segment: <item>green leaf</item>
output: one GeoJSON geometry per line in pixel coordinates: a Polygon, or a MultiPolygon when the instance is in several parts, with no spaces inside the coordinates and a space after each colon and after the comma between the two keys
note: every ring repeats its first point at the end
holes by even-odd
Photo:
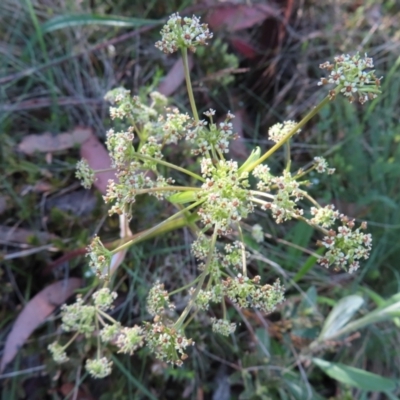
{"type": "Polygon", "coordinates": [[[147,399],[157,400],[157,398],[142,384],[140,380],[139,380],[134,376],[131,373],[117,357],[113,355],[111,355],[112,360],[115,365],[135,387],[145,395],[147,399]]]}
{"type": "Polygon", "coordinates": [[[362,297],[357,295],[351,295],[343,298],[339,301],[331,311],[326,320],[322,329],[318,340],[324,340],[328,339],[332,336],[344,326],[347,324],[347,323],[359,309],[363,305],[364,301],[362,297]]]}
{"type": "Polygon", "coordinates": [[[313,358],[312,361],[330,377],[346,385],[368,391],[376,391],[380,392],[385,391],[393,391],[396,387],[396,383],[394,380],[360,369],[352,367],[339,363],[333,363],[317,358],[313,358]]]}
{"type": "Polygon", "coordinates": [[[239,174],[246,171],[246,168],[253,164],[253,163],[259,159],[261,154],[261,150],[260,147],[257,146],[251,153],[247,160],[244,162],[238,170],[238,172],[239,174]]]}
{"type": "Polygon", "coordinates": [[[42,25],[42,32],[46,33],[70,27],[86,25],[99,25],[119,27],[139,27],[149,25],[153,25],[162,24],[164,21],[139,18],[131,18],[119,16],[90,14],[78,14],[76,15],[61,15],[51,19],[42,25]]]}
{"type": "Polygon", "coordinates": [[[196,195],[196,191],[191,190],[187,190],[189,191],[180,192],[170,196],[167,200],[170,202],[174,204],[183,204],[191,202],[197,200],[196,195]]]}
{"type": "MultiPolygon", "coordinates": [[[[311,255],[305,262],[301,267],[293,279],[294,282],[297,282],[305,276],[308,272],[316,263],[318,259],[315,255],[311,255]]],[[[321,255],[322,255],[325,250],[325,248],[321,247],[316,252],[316,254],[321,255]]]]}

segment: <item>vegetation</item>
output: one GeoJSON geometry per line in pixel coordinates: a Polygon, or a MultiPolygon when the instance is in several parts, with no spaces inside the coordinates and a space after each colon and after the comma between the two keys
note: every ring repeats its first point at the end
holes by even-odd
{"type": "MultiPolygon", "coordinates": [[[[329,4],[338,14],[322,12],[315,4],[304,5],[302,19],[293,22],[277,56],[258,57],[256,67],[239,52],[226,31],[216,31],[207,51],[196,58],[187,102],[184,83],[176,85],[172,102],[180,110],[164,109],[165,96],[153,93],[165,85],[162,76],[176,77],[173,57],[164,58],[154,46],[165,17],[176,11],[192,16],[193,5],[176,2],[137,2],[134,7],[121,1],[112,6],[81,3],[49,10],[44,3],[27,1],[15,7],[12,2],[2,3],[2,64],[1,167],[6,178],[1,182],[2,277],[3,398],[154,398],[329,399],[398,398],[399,360],[392,356],[398,339],[400,301],[398,271],[399,247],[398,140],[399,40],[392,26],[400,11],[389,0],[378,9],[373,5],[329,4]],[[122,182],[129,159],[137,191],[157,196],[138,196],[133,204],[125,185],[104,187],[105,172],[97,175],[96,190],[81,190],[75,177],[75,165],[81,154],[89,160],[80,164],[79,173],[88,186],[94,176],[92,170],[105,167],[100,147],[90,147],[97,136],[104,139],[107,130],[106,145],[122,182]],[[328,78],[334,91],[324,100],[324,88],[319,88],[317,67],[347,73],[345,79],[328,78]],[[58,305],[61,313],[64,331],[72,331],[68,351],[69,361],[58,367],[45,347],[50,345],[55,361],[66,361],[65,336],[60,334],[58,305]],[[228,202],[240,200],[233,208],[208,201],[220,182],[228,202]],[[129,89],[137,98],[120,89],[106,96],[116,104],[109,119],[104,94],[119,85],[129,89]],[[230,149],[237,163],[225,159],[228,141],[237,129],[242,135],[230,149]],[[362,53],[330,65],[324,60],[355,49],[362,53]],[[274,86],[252,84],[258,77],[273,70],[274,86]],[[367,74],[371,74],[373,55],[377,77],[359,74],[356,64],[363,62],[367,74]],[[258,192],[266,190],[270,200],[256,199],[255,178],[259,178],[258,192]],[[117,214],[108,218],[101,192],[117,214]],[[333,251],[336,244],[351,257],[344,261],[333,251]],[[164,348],[160,340],[167,330],[174,341],[164,348]],[[370,258],[359,267],[356,259],[368,257],[371,236],[374,240],[370,258]],[[338,217],[341,221],[335,236],[327,230],[338,217]],[[199,121],[204,110],[209,122],[209,131],[199,121]],[[234,124],[233,113],[244,126],[243,133],[234,124]],[[193,155],[202,158],[200,172],[193,161],[193,155]],[[354,247],[342,238],[355,234],[354,247]],[[223,52],[218,62],[209,63],[211,56],[223,52]],[[205,262],[199,276],[195,259],[205,262]],[[302,120],[308,108],[315,118],[302,120]],[[256,211],[258,203],[273,213],[256,211]],[[302,213],[308,199],[313,208],[302,213]],[[201,202],[202,212],[190,214],[201,202]],[[345,269],[325,269],[324,263],[345,269]],[[89,259],[82,257],[89,242],[89,259]],[[346,25],[346,39],[338,26],[346,25]],[[134,139],[134,147],[120,147],[134,139]],[[216,118],[226,112],[228,117],[217,122],[216,118]],[[368,223],[368,234],[358,230],[368,223]],[[127,125],[116,117],[128,116],[127,125]],[[202,150],[204,139],[212,146],[202,150]],[[288,116],[299,123],[283,122],[288,116]],[[47,131],[53,135],[31,137],[47,131]],[[307,181],[298,182],[307,171],[307,181]],[[220,270],[219,262],[230,266],[220,270]],[[306,37],[314,37],[306,47],[306,37]],[[277,202],[285,194],[286,203],[277,202]],[[316,226],[324,235],[313,232],[316,226]]],[[[164,51],[175,50],[170,32],[164,29],[164,41],[156,45],[164,51]]],[[[191,61],[183,51],[186,83],[191,61]]],[[[236,12],[234,5],[213,12],[236,12]]],[[[256,35],[249,44],[257,47],[256,35]]],[[[199,3],[196,13],[204,11],[199,3]]]]}

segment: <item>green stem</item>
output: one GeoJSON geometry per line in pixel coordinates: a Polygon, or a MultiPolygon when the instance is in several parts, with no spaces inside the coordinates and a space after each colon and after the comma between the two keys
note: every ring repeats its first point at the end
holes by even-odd
{"type": "Polygon", "coordinates": [[[191,81],[189,67],[188,59],[187,48],[182,48],[182,52],[181,50],[183,63],[186,83],[189,99],[193,115],[196,122],[198,122],[199,118],[194,98],[191,81]]]}
{"type": "Polygon", "coordinates": [[[294,176],[293,175],[293,179],[297,179],[296,180],[304,176],[314,170],[316,167],[314,164],[313,166],[306,170],[301,172],[298,174],[294,176]]]}
{"type": "Polygon", "coordinates": [[[246,277],[247,275],[247,269],[246,252],[245,247],[243,233],[240,224],[238,223],[237,225],[240,238],[242,245],[241,252],[242,250],[242,268],[243,276],[246,277]]]}
{"type": "Polygon", "coordinates": [[[95,174],[100,173],[112,171],[116,171],[116,168],[104,168],[106,169],[93,170],[95,174]]]}
{"type": "Polygon", "coordinates": [[[62,345],[62,349],[63,351],[67,349],[73,342],[75,340],[79,334],[79,332],[75,332],[75,333],[69,341],[63,346],[62,345]]]}
{"type": "Polygon", "coordinates": [[[290,139],[288,139],[288,140],[285,144],[285,150],[286,166],[285,170],[288,172],[290,172],[291,162],[291,152],[290,143],[290,139]]]}
{"type": "Polygon", "coordinates": [[[99,323],[97,315],[97,312],[95,318],[95,323],[97,334],[97,359],[100,359],[101,355],[101,347],[100,336],[99,323]]]}
{"type": "MultiPolygon", "coordinates": [[[[248,166],[244,170],[245,172],[249,172],[253,170],[257,166],[266,160],[270,156],[274,153],[282,146],[300,129],[313,117],[327,104],[330,102],[330,98],[331,97],[327,96],[300,121],[299,123],[295,125],[293,129],[288,132],[282,139],[271,148],[262,156],[256,161],[248,166]]],[[[338,92],[340,88],[336,88],[335,91],[338,92]]]]}
{"type": "Polygon", "coordinates": [[[303,196],[310,201],[313,205],[319,209],[322,208],[320,204],[313,198],[307,193],[306,194],[304,191],[303,196]]]}
{"type": "Polygon", "coordinates": [[[180,215],[183,214],[199,205],[204,202],[204,199],[201,199],[176,213],[162,222],[147,230],[140,235],[137,236],[133,239],[127,242],[115,249],[110,253],[115,254],[122,250],[129,247],[137,242],[141,240],[145,237],[151,234],[180,215]]]}
{"type": "Polygon", "coordinates": [[[203,189],[196,187],[176,186],[166,186],[164,187],[157,187],[146,189],[138,190],[134,193],[138,195],[140,194],[144,194],[153,192],[164,191],[199,191],[203,189]]]}
{"type": "Polygon", "coordinates": [[[228,319],[226,318],[227,316],[227,312],[226,307],[225,300],[223,297],[222,301],[221,305],[222,304],[223,318],[224,320],[228,319]]]}
{"type": "Polygon", "coordinates": [[[118,324],[118,321],[117,321],[106,313],[98,308],[96,308],[96,312],[106,319],[113,323],[114,324],[118,324]]]}
{"type": "Polygon", "coordinates": [[[198,276],[198,277],[188,284],[177,289],[169,293],[169,296],[171,296],[184,290],[191,287],[192,286],[199,280],[201,275],[198,276]]]}
{"type": "Polygon", "coordinates": [[[204,269],[200,276],[198,284],[195,291],[192,296],[188,304],[176,322],[175,321],[174,327],[178,330],[180,329],[187,316],[195,304],[195,301],[204,283],[206,277],[208,273],[208,269],[211,262],[214,251],[215,246],[217,237],[217,227],[216,225],[212,238],[211,243],[206,262],[204,269]]]}
{"type": "Polygon", "coordinates": [[[199,310],[197,309],[189,318],[184,324],[182,328],[184,331],[190,323],[195,317],[197,314],[199,310]]]}
{"type": "Polygon", "coordinates": [[[132,154],[132,156],[143,160],[152,161],[157,163],[168,167],[174,169],[191,176],[200,181],[205,182],[205,179],[203,178],[199,175],[195,173],[175,165],[165,161],[157,159],[144,155],[139,154],[136,152],[132,154]]]}

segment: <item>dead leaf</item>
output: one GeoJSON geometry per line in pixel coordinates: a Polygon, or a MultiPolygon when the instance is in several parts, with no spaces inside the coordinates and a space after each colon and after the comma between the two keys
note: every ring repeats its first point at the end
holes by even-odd
{"type": "Polygon", "coordinates": [[[75,385],[69,382],[63,384],[60,389],[61,394],[66,398],[67,397],[74,398],[77,400],[94,400],[94,398],[84,390],[80,387],[78,388],[76,397],[70,396],[71,392],[74,392],[75,388],[75,385]]]}
{"type": "Polygon", "coordinates": [[[82,284],[82,279],[78,278],[72,278],[56,282],[48,286],[33,297],[25,306],[15,321],[13,326],[7,337],[0,365],[0,373],[2,373],[7,365],[13,360],[17,353],[35,329],[44,322],[49,315],[59,306],[63,304],[82,284]]]}
{"type": "Polygon", "coordinates": [[[0,235],[1,239],[8,242],[27,243],[31,242],[31,239],[35,238],[41,243],[46,243],[52,240],[57,239],[56,235],[45,232],[37,231],[21,228],[15,227],[11,227],[0,225],[0,235]]]}
{"type": "Polygon", "coordinates": [[[69,149],[86,141],[90,136],[92,131],[90,128],[78,127],[71,132],[67,132],[56,135],[50,133],[46,133],[39,135],[27,135],[18,146],[18,150],[26,154],[30,155],[37,151],[47,153],[69,149]]]}
{"type": "MultiPolygon", "coordinates": [[[[182,84],[185,80],[184,73],[183,62],[181,57],[173,66],[168,73],[159,86],[157,90],[162,94],[167,97],[173,94],[182,84]]],[[[193,58],[189,53],[188,58],[189,71],[193,66],[193,58]]]]}
{"type": "Polygon", "coordinates": [[[273,7],[266,4],[254,4],[250,5],[242,4],[228,4],[215,7],[213,7],[207,17],[207,21],[213,31],[224,28],[230,32],[240,31],[244,29],[253,28],[255,25],[260,24],[267,18],[273,16],[279,16],[278,10],[273,7]]]}
{"type": "Polygon", "coordinates": [[[253,59],[259,55],[259,51],[250,43],[250,39],[245,39],[237,37],[233,37],[229,39],[229,41],[234,49],[239,53],[248,59],[253,59]]]}
{"type": "Polygon", "coordinates": [[[90,215],[93,211],[96,205],[97,201],[95,194],[91,191],[86,190],[82,189],[52,197],[46,203],[46,210],[50,210],[56,208],[65,212],[69,212],[75,215],[80,216],[85,216],[90,215]]]}
{"type": "MultiPolygon", "coordinates": [[[[91,132],[87,140],[83,143],[81,147],[80,152],[82,158],[86,159],[90,167],[94,170],[101,170],[111,168],[111,160],[107,151],[95,135],[91,132]]],[[[101,193],[105,195],[107,190],[108,180],[111,179],[116,180],[115,173],[112,171],[105,171],[107,172],[96,173],[96,179],[94,185],[101,193]]]]}

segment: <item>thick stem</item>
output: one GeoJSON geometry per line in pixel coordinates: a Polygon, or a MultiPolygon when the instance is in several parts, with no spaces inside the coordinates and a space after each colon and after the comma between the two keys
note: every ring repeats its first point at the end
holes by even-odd
{"type": "Polygon", "coordinates": [[[154,227],[147,230],[140,235],[137,236],[133,239],[127,242],[115,249],[110,253],[115,254],[122,250],[129,247],[137,242],[141,240],[145,237],[152,234],[154,232],[179,216],[196,207],[205,201],[202,199],[181,210],[165,220],[159,224],[155,225],[154,227]]]}
{"type": "MultiPolygon", "coordinates": [[[[314,108],[291,130],[277,143],[262,156],[256,161],[248,166],[244,171],[249,172],[253,170],[257,166],[266,160],[270,156],[274,153],[281,147],[300,129],[314,116],[327,104],[330,102],[330,98],[331,97],[327,96],[314,108]]],[[[335,90],[338,91],[338,89],[335,90]]]]}
{"type": "Polygon", "coordinates": [[[188,59],[187,48],[182,48],[182,52],[181,50],[183,63],[186,83],[189,99],[193,115],[196,122],[198,122],[199,118],[194,98],[191,81],[189,67],[188,59]]]}

